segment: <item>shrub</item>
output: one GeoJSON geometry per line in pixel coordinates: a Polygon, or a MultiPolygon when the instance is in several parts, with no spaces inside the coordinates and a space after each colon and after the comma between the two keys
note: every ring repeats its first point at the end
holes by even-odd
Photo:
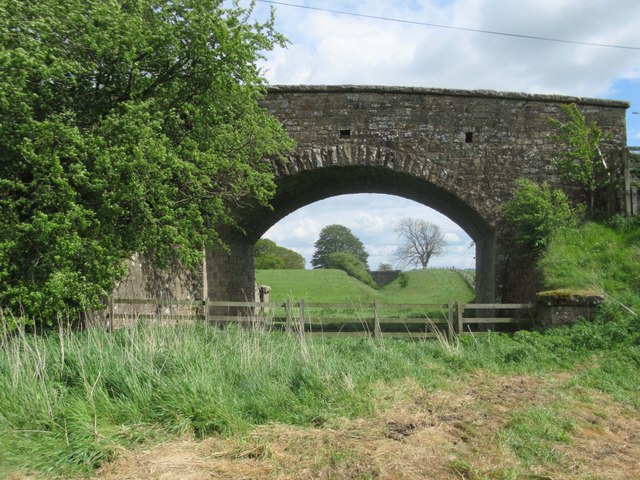
{"type": "Polygon", "coordinates": [[[255,263],[255,269],[304,269],[305,265],[305,260],[303,256],[294,251],[278,245],[273,241],[269,239],[259,239],[254,247],[255,263]]]}
{"type": "Polygon", "coordinates": [[[254,268],[259,270],[278,269],[285,269],[285,261],[280,257],[274,254],[265,254],[267,255],[256,256],[254,262],[254,268]]]}
{"type": "Polygon", "coordinates": [[[525,179],[519,179],[512,199],[503,206],[503,212],[506,220],[511,228],[514,241],[522,249],[538,256],[548,246],[554,232],[561,228],[575,224],[576,217],[568,202],[566,195],[559,189],[554,189],[545,184],[540,185],[525,179]]]}
{"type": "Polygon", "coordinates": [[[373,288],[376,288],[376,284],[368,272],[364,263],[357,257],[354,254],[345,252],[335,252],[327,255],[327,268],[339,269],[345,271],[350,276],[373,288]]]}
{"type": "Polygon", "coordinates": [[[589,193],[589,218],[594,216],[596,192],[609,184],[611,175],[606,156],[603,153],[602,143],[608,140],[610,136],[603,133],[595,122],[588,123],[578,106],[574,103],[563,106],[563,109],[570,119],[565,123],[552,119],[551,124],[559,130],[556,138],[564,143],[563,148],[555,153],[555,157],[552,163],[558,170],[564,180],[586,188],[589,193]]]}

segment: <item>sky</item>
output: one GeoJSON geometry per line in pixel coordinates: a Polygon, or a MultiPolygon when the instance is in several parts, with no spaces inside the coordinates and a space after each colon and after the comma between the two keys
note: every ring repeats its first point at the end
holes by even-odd
{"type": "MultiPolygon", "coordinates": [[[[289,39],[288,46],[267,53],[260,65],[269,84],[294,85],[386,85],[540,93],[624,100],[631,103],[627,116],[629,145],[640,146],[640,54],[640,0],[285,0],[281,2],[258,0],[254,14],[260,20],[268,18],[270,7],[275,9],[276,29],[289,39]],[[522,36],[564,40],[564,42],[526,38],[522,36]],[[613,45],[633,48],[614,48],[597,45],[613,45]],[[384,17],[402,21],[393,21],[370,17],[384,17]]],[[[394,232],[394,226],[404,217],[420,218],[440,226],[448,242],[445,255],[433,260],[429,266],[473,268],[475,251],[467,234],[451,220],[426,206],[398,197],[368,194],[335,197],[308,205],[283,219],[266,233],[265,237],[303,254],[310,269],[314,245],[323,226],[338,223],[349,228],[364,244],[369,254],[369,265],[373,270],[381,263],[394,263],[393,253],[401,241],[394,232]]],[[[240,0],[241,5],[248,6],[249,0],[240,0]]]]}

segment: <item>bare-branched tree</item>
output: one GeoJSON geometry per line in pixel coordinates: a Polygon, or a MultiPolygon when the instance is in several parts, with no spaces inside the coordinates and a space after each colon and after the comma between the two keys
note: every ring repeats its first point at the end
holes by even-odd
{"type": "Polygon", "coordinates": [[[440,256],[444,254],[446,243],[444,236],[438,226],[420,219],[406,218],[401,220],[395,228],[398,237],[404,239],[405,243],[396,250],[395,257],[398,263],[406,267],[410,266],[426,268],[431,258],[436,256],[440,256]]]}

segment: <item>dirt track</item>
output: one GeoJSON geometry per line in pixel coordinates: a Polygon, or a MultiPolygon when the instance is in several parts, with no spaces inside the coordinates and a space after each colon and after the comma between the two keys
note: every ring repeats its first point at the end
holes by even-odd
{"type": "Polygon", "coordinates": [[[97,474],[98,479],[365,479],[536,479],[540,480],[577,479],[640,480],[640,412],[617,404],[610,398],[591,391],[582,395],[574,389],[571,395],[561,393],[566,379],[561,375],[545,379],[523,376],[493,377],[479,373],[470,383],[444,392],[427,392],[416,387],[410,387],[411,394],[398,399],[388,398],[388,404],[394,406],[379,412],[374,418],[338,421],[320,428],[304,428],[273,424],[259,427],[242,439],[211,438],[203,441],[184,440],[160,444],[146,450],[121,452],[117,461],[104,466],[97,474]],[[555,442],[552,447],[555,460],[526,464],[501,439],[513,411],[565,401],[563,412],[569,413],[574,426],[569,442],[555,442]]]}

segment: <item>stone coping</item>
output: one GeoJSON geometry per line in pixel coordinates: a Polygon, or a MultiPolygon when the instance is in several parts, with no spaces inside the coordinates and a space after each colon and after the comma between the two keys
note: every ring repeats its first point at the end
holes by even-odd
{"type": "Polygon", "coordinates": [[[627,101],[548,94],[536,94],[520,92],[503,92],[491,90],[470,90],[401,86],[361,85],[268,85],[266,91],[276,93],[370,93],[393,94],[405,94],[443,96],[466,97],[502,99],[562,103],[574,103],[584,105],[594,105],[628,109],[631,103],[627,101]]]}
{"type": "Polygon", "coordinates": [[[585,306],[588,305],[593,306],[601,304],[604,300],[604,295],[600,292],[588,289],[584,290],[560,289],[548,291],[538,292],[536,295],[536,300],[538,304],[547,305],[581,305],[585,306]]]}

